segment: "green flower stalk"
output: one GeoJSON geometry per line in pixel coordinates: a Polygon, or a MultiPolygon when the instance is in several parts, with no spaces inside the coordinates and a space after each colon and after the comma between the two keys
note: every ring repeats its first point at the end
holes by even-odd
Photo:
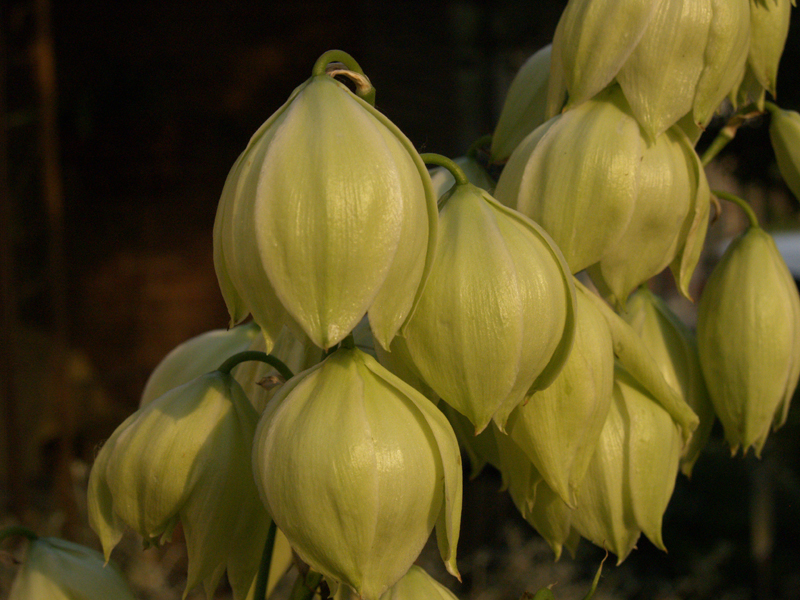
{"type": "MultiPolygon", "coordinates": [[[[255,360],[244,362],[236,366],[231,372],[236,380],[241,386],[247,397],[257,412],[261,414],[269,401],[286,381],[276,368],[264,362],[255,360]]],[[[282,361],[294,374],[303,371],[318,363],[323,357],[323,351],[315,345],[303,334],[298,335],[288,327],[284,327],[276,339],[270,354],[282,361]]],[[[257,336],[247,350],[266,352],[266,341],[263,336],[257,336]]]]}
{"type": "Polygon", "coordinates": [[[457,600],[456,596],[449,590],[433,578],[419,566],[414,565],[408,571],[397,583],[381,596],[381,600],[457,600]]]}
{"type": "Polygon", "coordinates": [[[350,78],[359,88],[359,94],[367,98],[374,90],[354,60],[341,52],[321,56],[310,79],[295,90],[289,99],[255,134],[231,170],[221,195],[214,228],[214,259],[219,283],[234,324],[250,313],[263,330],[269,352],[285,323],[305,333],[319,348],[329,349],[347,336],[367,312],[377,342],[386,348],[410,313],[433,258],[437,225],[436,202],[427,170],[409,140],[386,117],[333,76],[350,78]],[[344,60],[345,67],[331,61],[344,60]]]}
{"type": "Polygon", "coordinates": [[[101,554],[89,548],[57,538],[42,537],[31,541],[27,551],[27,555],[13,583],[8,600],[134,600],[134,596],[123,576],[114,565],[108,564],[101,554]]]}
{"type": "Polygon", "coordinates": [[[771,113],[769,132],[772,145],[776,158],[779,170],[784,180],[796,198],[800,198],[800,115],[795,111],[781,109],[773,103],[767,102],[766,107],[771,113]]]}
{"type": "Polygon", "coordinates": [[[640,288],[629,299],[626,312],[621,314],[642,339],[660,367],[666,381],[673,388],[680,391],[683,398],[699,417],[699,425],[685,449],[681,458],[681,471],[690,477],[693,466],[707,442],[715,419],[715,415],[702,374],[695,336],[691,330],[679,320],[662,299],[645,288],[640,288]]]}
{"type": "Polygon", "coordinates": [[[269,525],[269,517],[261,503],[252,475],[250,456],[258,415],[231,375],[215,371],[174,389],[140,409],[121,424],[100,450],[91,472],[88,493],[89,523],[100,538],[107,559],[121,538],[126,525],[144,537],[145,544],[155,544],[168,540],[178,522],[182,522],[188,550],[188,570],[187,591],[202,583],[208,598],[212,597],[223,571],[227,569],[235,600],[245,599],[254,581],[269,525]]]}
{"type": "MultiPolygon", "coordinates": [[[[491,193],[495,185],[495,183],[484,168],[475,158],[468,156],[455,158],[454,161],[463,171],[470,183],[486,191],[491,193]]],[[[435,196],[440,199],[452,188],[455,183],[455,179],[449,170],[443,167],[435,168],[431,173],[431,178],[435,196]]]]}
{"type": "Polygon", "coordinates": [[[493,418],[502,429],[509,413],[532,391],[545,388],[552,383],[567,358],[573,339],[575,303],[573,283],[562,255],[549,236],[535,223],[500,204],[486,192],[470,184],[455,186],[441,201],[440,234],[436,256],[427,285],[413,316],[405,327],[404,336],[408,351],[423,380],[447,403],[466,416],[479,434],[493,418]]]}
{"type": "Polygon", "coordinates": [[[259,336],[261,329],[253,322],[227,330],[219,329],[206,332],[190,339],[175,348],[158,364],[149,377],[140,400],[140,407],[145,406],[165,393],[215,369],[223,360],[232,355],[247,350],[259,336]]]}
{"type": "Polygon", "coordinates": [[[424,396],[379,365],[371,356],[357,349],[340,348],[324,361],[290,380],[270,402],[259,424],[253,448],[253,471],[264,503],[300,558],[330,581],[345,584],[366,600],[377,600],[408,571],[436,525],[439,547],[448,571],[457,577],[456,555],[461,509],[462,469],[457,440],[444,415],[424,396]]]}
{"type": "Polygon", "coordinates": [[[697,339],[701,366],[716,413],[723,425],[726,439],[734,455],[740,447],[746,452],[752,446],[759,456],[771,427],[777,429],[785,422],[790,402],[800,375],[800,299],[794,281],[771,236],[752,222],[746,232],[732,242],[710,276],[700,299],[698,310],[697,339]]]}
{"type": "Polygon", "coordinates": [[[578,287],[577,302],[576,335],[572,350],[563,369],[551,386],[532,395],[511,413],[506,429],[512,440],[521,448],[551,489],[566,503],[574,507],[576,494],[595,449],[611,403],[614,374],[614,361],[612,339],[605,319],[582,289],[578,287]]]}
{"type": "Polygon", "coordinates": [[[492,162],[501,163],[507,159],[526,136],[546,121],[547,95],[549,79],[552,46],[548,45],[535,53],[524,63],[512,81],[502,108],[492,139],[490,154],[492,162]]]}

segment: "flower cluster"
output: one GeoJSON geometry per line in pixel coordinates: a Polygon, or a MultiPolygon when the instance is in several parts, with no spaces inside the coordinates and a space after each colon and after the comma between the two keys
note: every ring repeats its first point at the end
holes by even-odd
{"type": "MultiPolygon", "coordinates": [[[[699,300],[697,337],[645,285],[667,267],[685,297],[704,244],[713,197],[703,169],[720,145],[699,157],[694,145],[727,97],[738,125],[753,110],[771,112],[771,133],[779,167],[795,194],[800,186],[800,116],[765,101],[766,91],[774,95],[777,67],[789,18],[789,0],[569,0],[551,46],[534,55],[515,79],[491,143],[479,144],[458,160],[419,154],[402,132],[374,107],[375,90],[355,60],[339,50],[322,55],[307,81],[255,133],[225,181],[214,224],[214,264],[233,326],[252,315],[254,322],[201,336],[175,349],[152,374],[139,409],[115,431],[97,456],[89,481],[89,517],[108,557],[127,526],[151,544],[164,542],[181,522],[189,550],[187,590],[201,584],[210,598],[226,570],[236,599],[263,597],[296,555],[304,582],[325,578],[321,590],[372,600],[454,597],[413,564],[434,529],[445,568],[455,577],[462,499],[461,446],[477,471],[486,463],[498,468],[516,506],[559,555],[585,538],[625,559],[642,534],[663,550],[662,520],[679,471],[690,474],[718,414],[732,449],[763,449],[770,429],[784,423],[800,372],[800,297],[775,245],[743,201],[722,192],[712,194],[744,205],[751,227],[727,249],[699,300]],[[442,167],[430,176],[425,164],[442,167]]],[[[24,588],[50,546],[34,544],[16,589],[24,588]]]]}

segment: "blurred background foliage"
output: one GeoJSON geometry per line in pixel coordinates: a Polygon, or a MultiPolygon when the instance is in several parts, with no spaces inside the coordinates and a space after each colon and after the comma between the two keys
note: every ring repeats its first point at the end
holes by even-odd
{"type": "MultiPolygon", "coordinates": [[[[135,407],[149,372],[170,349],[190,337],[228,323],[211,260],[211,228],[226,173],[254,131],[309,75],[316,58],[327,49],[342,48],[358,60],[378,90],[377,107],[400,127],[419,150],[458,156],[479,136],[492,132],[511,78],[527,56],[550,41],[565,0],[441,0],[367,1],[141,0],[134,2],[7,0],[0,8],[0,107],[5,125],[0,138],[0,213],[2,281],[0,476],[0,526],[21,522],[40,531],[98,547],[85,519],[85,482],[96,448],[135,407]]],[[[761,461],[730,457],[717,430],[691,481],[681,477],[663,525],[668,557],[644,541],[621,568],[607,566],[597,598],[800,598],[800,477],[797,406],[785,428],[770,439],[761,461]]],[[[554,582],[557,598],[582,598],[604,552],[583,543],[574,562],[569,556],[554,564],[548,547],[516,513],[495,472],[487,471],[467,485],[460,552],[464,584],[451,586],[462,599],[515,598],[554,582]]],[[[752,200],[767,226],[797,227],[798,206],[778,176],[764,121],[743,128],[720,157],[713,175],[752,200]]],[[[141,552],[136,539],[126,539],[118,556],[141,598],[179,598],[186,558],[179,540],[165,548],[141,552]]],[[[800,109],[800,21],[795,14],[778,80],[779,102],[784,108],[800,109]]],[[[21,548],[8,543],[0,553],[0,598],[14,575],[21,548]]],[[[712,243],[743,226],[735,216],[711,232],[712,243]]],[[[426,551],[419,562],[451,585],[432,552],[426,551]]]]}

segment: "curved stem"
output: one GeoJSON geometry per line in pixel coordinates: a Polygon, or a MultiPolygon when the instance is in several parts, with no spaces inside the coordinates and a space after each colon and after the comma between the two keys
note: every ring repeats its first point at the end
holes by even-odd
{"type": "Polygon", "coordinates": [[[339,50],[331,50],[324,53],[316,62],[312,70],[312,76],[327,75],[334,78],[338,75],[347,77],[355,87],[355,94],[371,105],[375,105],[376,90],[356,60],[346,52],[339,50]],[[345,68],[339,68],[340,64],[345,68]]]}
{"type": "Polygon", "coordinates": [[[467,156],[474,159],[477,155],[479,150],[483,147],[491,144],[492,138],[492,134],[487,134],[480,137],[472,143],[467,152],[467,156]]]}
{"type": "Polygon", "coordinates": [[[780,107],[773,103],[769,101],[765,101],[765,107],[769,113],[773,114],[773,115],[781,110],[780,107]]]}
{"type": "Polygon", "coordinates": [[[470,183],[464,172],[455,162],[448,158],[438,154],[432,153],[426,153],[420,155],[420,156],[424,163],[438,166],[446,168],[453,176],[457,185],[464,185],[470,183]]]}
{"type": "Polygon", "coordinates": [[[37,540],[38,536],[35,532],[28,528],[23,526],[10,526],[1,530],[0,531],[0,543],[8,537],[15,536],[22,536],[27,538],[31,541],[37,540]]]}
{"type": "Polygon", "coordinates": [[[700,158],[703,166],[707,166],[719,153],[735,136],[739,128],[749,119],[759,116],[763,114],[754,104],[745,106],[732,116],[700,158]]]}
{"type": "Polygon", "coordinates": [[[317,588],[319,586],[322,579],[322,575],[310,569],[305,576],[299,574],[296,580],[290,595],[290,600],[310,600],[313,598],[317,588]]]}
{"type": "Polygon", "coordinates": [[[337,62],[344,64],[350,70],[362,75],[366,75],[356,60],[352,56],[345,52],[340,50],[334,49],[323,53],[316,61],[312,70],[312,76],[323,75],[327,72],[327,68],[330,63],[337,62]]]}
{"type": "Polygon", "coordinates": [[[266,600],[268,583],[273,551],[277,529],[275,522],[271,521],[268,531],[266,540],[257,576],[255,591],[253,598],[256,600],[266,600]]]}
{"type": "Polygon", "coordinates": [[[710,146],[705,150],[700,158],[701,162],[704,167],[708,165],[719,153],[735,136],[738,127],[731,127],[726,125],[712,142],[710,146]]]}
{"type": "Polygon", "coordinates": [[[239,364],[243,362],[254,360],[266,363],[274,367],[285,380],[291,379],[294,375],[292,371],[279,359],[273,355],[258,351],[245,351],[233,355],[223,362],[217,370],[230,375],[231,370],[239,364]]]}
{"type": "Polygon", "coordinates": [[[731,202],[737,205],[746,213],[751,227],[759,227],[759,225],[757,217],[751,206],[744,200],[732,194],[725,192],[716,190],[712,190],[712,194],[720,198],[731,202]]]}

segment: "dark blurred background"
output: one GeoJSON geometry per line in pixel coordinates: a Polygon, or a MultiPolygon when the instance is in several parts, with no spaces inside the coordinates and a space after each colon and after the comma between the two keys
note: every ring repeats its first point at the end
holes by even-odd
{"type": "MultiPolygon", "coordinates": [[[[95,546],[97,540],[86,530],[82,487],[96,447],[136,405],[149,372],[170,349],[193,335],[228,324],[211,259],[211,228],[226,173],[254,131],[309,76],[315,59],[327,49],[340,48],[355,56],[378,90],[377,107],[400,127],[419,150],[458,156],[479,136],[492,132],[510,80],[527,56],[550,41],[565,0],[524,0],[291,2],[144,0],[133,2],[7,0],[0,7],[0,106],[5,123],[0,139],[0,187],[2,243],[2,412],[0,432],[0,525],[21,522],[95,546]]],[[[645,546],[605,581],[607,597],[800,598],[800,553],[793,547],[798,525],[797,408],[785,430],[768,445],[763,461],[727,457],[718,431],[692,482],[680,481],[664,526],[669,558],[645,546]]],[[[468,557],[463,598],[515,597],[536,589],[526,568],[552,559],[534,532],[518,519],[492,472],[468,485],[463,555],[468,557]]],[[[778,176],[764,121],[743,129],[720,157],[719,177],[751,191],[762,219],[783,226],[797,226],[797,206],[778,176]]],[[[786,108],[800,108],[800,31],[795,17],[778,81],[780,103],[786,108]]],[[[568,581],[590,579],[603,553],[585,546],[577,561],[545,575],[568,581]]],[[[0,594],[14,570],[7,556],[0,564],[0,594]]]]}

